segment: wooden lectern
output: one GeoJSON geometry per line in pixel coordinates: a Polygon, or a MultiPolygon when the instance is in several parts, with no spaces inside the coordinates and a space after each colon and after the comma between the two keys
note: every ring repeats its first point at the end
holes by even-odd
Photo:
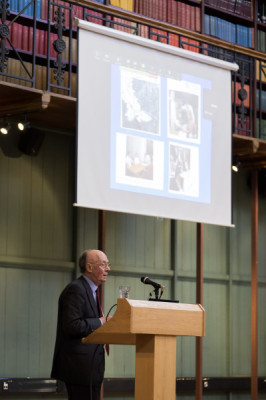
{"type": "Polygon", "coordinates": [[[176,400],[176,336],[204,336],[205,332],[205,311],[201,305],[188,304],[154,301],[143,301],[124,299],[118,299],[116,311],[112,319],[86,337],[82,339],[83,343],[112,344],[117,344],[136,345],[135,382],[135,400],[176,400]]]}

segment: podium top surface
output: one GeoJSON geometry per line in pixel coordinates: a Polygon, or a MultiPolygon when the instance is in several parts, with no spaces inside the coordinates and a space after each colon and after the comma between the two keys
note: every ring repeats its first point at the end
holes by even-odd
{"type": "Polygon", "coordinates": [[[125,299],[118,299],[117,304],[117,308],[114,317],[83,340],[84,343],[136,344],[136,335],[144,334],[155,335],[182,336],[204,336],[205,332],[205,309],[199,304],[191,304],[164,302],[148,301],[125,299]]]}

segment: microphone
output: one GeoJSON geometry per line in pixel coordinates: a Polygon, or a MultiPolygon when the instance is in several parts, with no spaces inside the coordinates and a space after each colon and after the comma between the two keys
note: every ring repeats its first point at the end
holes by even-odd
{"type": "Polygon", "coordinates": [[[162,290],[166,287],[165,286],[158,284],[160,283],[153,282],[153,281],[148,278],[150,277],[141,277],[141,281],[142,283],[151,285],[156,289],[157,289],[161,288],[162,290]]]}

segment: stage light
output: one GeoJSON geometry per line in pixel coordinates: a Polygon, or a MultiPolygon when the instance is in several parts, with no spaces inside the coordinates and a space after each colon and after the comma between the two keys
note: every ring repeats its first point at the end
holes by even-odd
{"type": "Polygon", "coordinates": [[[30,128],[30,123],[31,122],[27,121],[26,113],[24,116],[24,121],[19,121],[17,124],[17,126],[20,131],[24,131],[30,128]]]}
{"type": "Polygon", "coordinates": [[[30,127],[30,122],[26,121],[22,122],[18,122],[18,125],[17,123],[18,128],[20,131],[24,131],[30,127]]]}
{"type": "Polygon", "coordinates": [[[235,161],[232,166],[232,170],[235,172],[238,172],[241,164],[239,161],[235,161]]]}
{"type": "Polygon", "coordinates": [[[2,126],[1,125],[0,132],[5,135],[8,134],[9,131],[11,127],[9,123],[6,124],[2,126]]]}

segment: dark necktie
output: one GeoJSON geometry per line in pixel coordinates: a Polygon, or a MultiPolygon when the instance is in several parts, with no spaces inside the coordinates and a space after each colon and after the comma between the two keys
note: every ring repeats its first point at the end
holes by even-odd
{"type": "MultiPolygon", "coordinates": [[[[103,312],[101,307],[100,298],[99,289],[96,290],[96,295],[98,310],[100,318],[101,317],[103,317],[103,312]]],[[[109,344],[106,344],[105,347],[107,355],[109,356],[109,344]]]]}
{"type": "Polygon", "coordinates": [[[101,306],[100,299],[99,289],[97,289],[96,292],[97,305],[100,318],[101,317],[103,317],[103,314],[101,306]]]}

